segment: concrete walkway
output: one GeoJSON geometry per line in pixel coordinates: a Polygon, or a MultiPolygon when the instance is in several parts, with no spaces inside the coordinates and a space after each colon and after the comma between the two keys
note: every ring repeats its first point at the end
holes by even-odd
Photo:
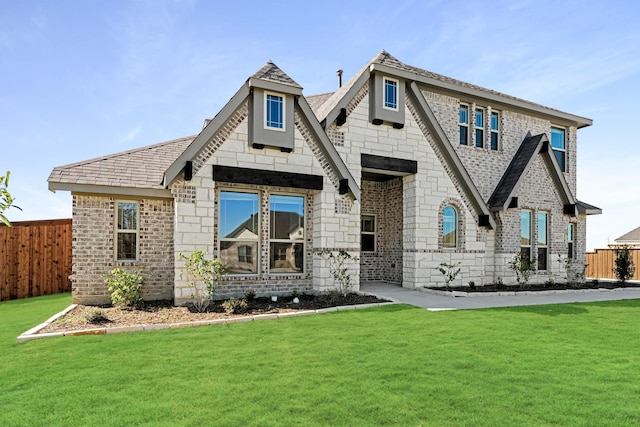
{"type": "Polygon", "coordinates": [[[380,282],[367,282],[360,285],[360,291],[404,303],[434,311],[440,310],[475,309],[483,308],[520,306],[604,301],[634,299],[640,299],[640,288],[622,288],[618,290],[607,290],[603,289],[595,290],[563,291],[546,291],[534,294],[501,296],[495,294],[491,295],[456,297],[442,295],[421,291],[406,289],[396,285],[380,282]]]}

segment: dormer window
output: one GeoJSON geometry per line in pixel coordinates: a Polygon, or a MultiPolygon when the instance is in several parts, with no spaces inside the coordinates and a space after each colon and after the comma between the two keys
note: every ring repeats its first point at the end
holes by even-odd
{"type": "Polygon", "coordinates": [[[383,104],[385,109],[390,109],[396,111],[398,110],[398,81],[393,79],[388,78],[384,78],[384,99],[383,104]]]}
{"type": "Polygon", "coordinates": [[[271,93],[265,93],[265,129],[271,129],[284,130],[285,125],[284,118],[284,111],[285,105],[283,96],[271,93]]]}

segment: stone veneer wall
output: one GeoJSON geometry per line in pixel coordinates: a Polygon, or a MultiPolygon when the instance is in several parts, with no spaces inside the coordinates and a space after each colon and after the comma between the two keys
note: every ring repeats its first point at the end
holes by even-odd
{"type": "Polygon", "coordinates": [[[360,278],[364,281],[378,280],[394,283],[402,284],[403,248],[403,191],[402,178],[397,178],[384,182],[362,181],[361,187],[362,195],[361,215],[374,215],[376,219],[376,250],[372,252],[360,252],[360,278]]]}
{"type": "MultiPolygon", "coordinates": [[[[191,302],[191,290],[187,285],[187,273],[179,253],[187,254],[198,248],[213,256],[218,255],[218,195],[220,190],[238,190],[255,192],[260,195],[261,223],[259,274],[242,276],[238,275],[229,276],[223,281],[216,297],[241,296],[250,289],[261,295],[285,294],[296,290],[300,292],[319,291],[332,288],[333,284],[326,262],[314,253],[324,249],[334,250],[345,249],[353,255],[358,255],[359,229],[359,202],[338,195],[337,188],[339,180],[329,161],[325,156],[297,110],[295,114],[294,148],[291,154],[268,148],[258,149],[248,144],[246,102],[233,115],[196,158],[198,165],[197,171],[190,182],[176,181],[171,188],[176,200],[176,223],[175,244],[176,248],[175,301],[179,306],[191,302]],[[302,195],[306,197],[305,223],[305,269],[303,274],[273,274],[269,272],[268,200],[270,194],[283,194],[302,195]],[[324,177],[323,190],[319,191],[246,184],[214,182],[211,167],[218,164],[227,166],[318,175],[324,177]]],[[[358,289],[359,266],[355,264],[351,269],[356,285],[354,289],[358,289]]]]}
{"type": "Polygon", "coordinates": [[[71,277],[74,303],[85,304],[104,304],[110,302],[110,296],[102,276],[116,267],[136,269],[145,266],[143,274],[145,281],[143,296],[144,300],[173,300],[173,201],[164,199],[147,199],[139,200],[116,197],[73,194],[73,265],[71,277]],[[115,204],[117,200],[130,200],[139,202],[139,260],[135,262],[116,262],[114,248],[114,228],[115,204]]]}

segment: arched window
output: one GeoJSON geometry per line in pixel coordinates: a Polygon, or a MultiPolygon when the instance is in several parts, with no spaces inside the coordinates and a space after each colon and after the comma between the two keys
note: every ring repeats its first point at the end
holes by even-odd
{"type": "Polygon", "coordinates": [[[458,215],[455,207],[451,205],[446,205],[443,210],[443,227],[442,231],[443,241],[443,248],[456,248],[458,243],[457,216],[458,215]]]}

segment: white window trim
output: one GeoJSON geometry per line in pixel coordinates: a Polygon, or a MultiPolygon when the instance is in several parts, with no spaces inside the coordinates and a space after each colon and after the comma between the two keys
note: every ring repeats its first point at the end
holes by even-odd
{"type": "MultiPolygon", "coordinates": [[[[368,213],[361,213],[361,221],[360,232],[361,236],[364,235],[373,235],[374,237],[374,249],[370,251],[366,251],[361,249],[361,251],[365,253],[372,253],[376,252],[377,244],[377,236],[376,229],[377,219],[377,215],[368,213]],[[373,226],[374,230],[372,232],[364,231],[362,229],[362,218],[363,216],[372,217],[373,219],[373,226]]],[[[361,247],[362,249],[362,236],[361,238],[361,247]]]]}
{"type": "Polygon", "coordinates": [[[489,121],[488,125],[490,134],[488,150],[492,151],[499,151],[500,147],[500,112],[492,110],[490,114],[489,121]],[[491,135],[496,134],[496,146],[495,150],[491,148],[491,135]],[[493,115],[497,115],[497,125],[496,129],[492,129],[492,119],[493,115]]]}
{"type": "Polygon", "coordinates": [[[486,110],[485,108],[476,106],[474,109],[474,118],[473,122],[474,124],[473,128],[474,132],[474,147],[480,149],[486,149],[486,131],[487,121],[486,110]],[[476,122],[477,119],[476,116],[478,112],[482,112],[482,123],[479,127],[476,122]],[[477,145],[478,141],[477,140],[477,130],[481,130],[482,134],[482,139],[480,147],[477,145]]]}
{"type": "Polygon", "coordinates": [[[466,135],[467,133],[465,144],[460,144],[459,142],[459,145],[470,146],[470,138],[471,140],[470,131],[471,130],[470,123],[470,113],[471,109],[469,104],[464,103],[460,103],[458,110],[458,120],[459,128],[462,127],[466,127],[467,130],[466,135]],[[460,122],[460,110],[464,107],[466,107],[467,111],[467,122],[460,122]]]}
{"type": "Polygon", "coordinates": [[[262,214],[260,210],[261,197],[259,191],[246,191],[233,188],[220,188],[217,193],[218,207],[218,215],[217,219],[218,225],[218,246],[217,251],[218,255],[218,259],[222,259],[222,242],[257,243],[256,250],[257,253],[253,256],[256,260],[256,273],[228,273],[228,276],[237,276],[254,277],[259,275],[261,268],[259,255],[261,250],[261,234],[259,231],[257,239],[248,239],[222,238],[220,224],[222,215],[220,210],[221,206],[220,199],[223,192],[254,194],[258,196],[258,230],[261,230],[261,226],[262,214]]]}
{"type": "Polygon", "coordinates": [[[286,95],[279,93],[266,91],[264,92],[263,115],[263,123],[264,129],[269,130],[282,132],[286,132],[286,102],[287,100],[286,95]],[[267,103],[268,95],[277,97],[282,98],[282,128],[267,126],[267,103]]]}
{"type": "MultiPolygon", "coordinates": [[[[306,227],[307,213],[307,197],[305,194],[280,192],[268,192],[269,202],[269,206],[267,215],[268,221],[270,221],[271,215],[271,196],[280,196],[301,197],[303,200],[303,224],[304,232],[303,239],[299,240],[277,239],[271,239],[271,224],[269,224],[268,236],[268,240],[266,244],[266,248],[269,260],[271,259],[271,243],[301,243],[303,248],[302,251],[303,256],[302,263],[302,272],[272,272],[269,264],[269,276],[303,276],[307,273],[306,268],[306,240],[308,231],[306,227]]],[[[260,244],[258,249],[260,252],[260,244]]]]}
{"type": "Polygon", "coordinates": [[[529,248],[529,261],[531,261],[534,255],[533,252],[534,245],[533,244],[533,231],[534,211],[530,209],[521,209],[520,213],[519,230],[520,248],[529,248]],[[529,245],[523,245],[522,243],[522,212],[529,212],[529,245]]]}
{"type": "Polygon", "coordinates": [[[140,233],[140,201],[132,200],[119,199],[115,200],[114,231],[114,259],[116,262],[131,263],[139,262],[140,233]],[[118,229],[118,217],[119,213],[118,204],[121,203],[132,203],[136,205],[136,230],[122,230],[118,229]],[[118,259],[118,234],[136,234],[136,240],[135,259],[118,259]]]}
{"type": "Polygon", "coordinates": [[[569,168],[568,167],[567,144],[567,128],[559,126],[551,126],[551,131],[554,129],[562,131],[564,136],[564,149],[554,148],[551,141],[549,141],[549,145],[551,146],[552,151],[564,152],[564,173],[567,173],[569,168]]]}
{"type": "MultiPolygon", "coordinates": [[[[538,211],[536,214],[537,233],[536,240],[536,245],[538,250],[541,248],[547,248],[546,264],[544,269],[537,268],[541,271],[548,271],[549,267],[549,240],[550,218],[550,213],[547,211],[538,211]],[[546,236],[545,234],[546,241],[543,243],[540,242],[540,220],[540,214],[545,214],[545,224],[546,236]]],[[[539,255],[537,250],[536,252],[537,262],[537,266],[539,266],[539,255]]]]}
{"type": "Polygon", "coordinates": [[[399,98],[400,84],[399,80],[388,77],[384,77],[382,86],[383,90],[382,105],[383,109],[394,111],[399,111],[399,98]],[[396,98],[395,102],[396,106],[395,108],[385,106],[387,102],[386,95],[386,83],[387,81],[396,83],[396,98]]]}

